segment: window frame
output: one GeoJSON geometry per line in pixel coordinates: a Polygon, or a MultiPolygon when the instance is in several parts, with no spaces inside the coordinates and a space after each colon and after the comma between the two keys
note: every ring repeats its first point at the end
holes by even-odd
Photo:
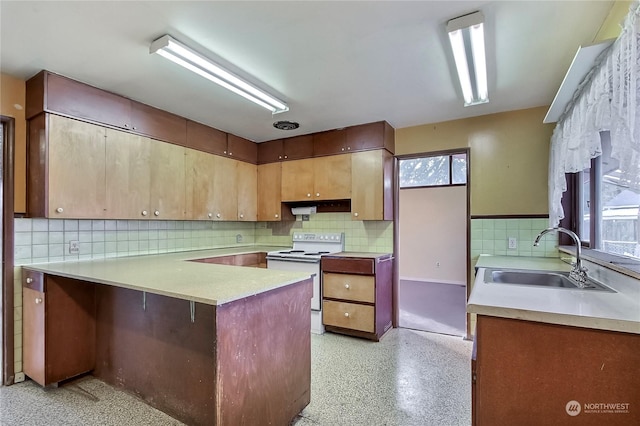
{"type": "Polygon", "coordinates": [[[406,190],[424,188],[439,188],[446,187],[467,186],[469,181],[469,152],[463,149],[456,149],[452,150],[440,151],[432,153],[411,155],[409,156],[402,156],[402,158],[398,158],[398,188],[401,190],[406,190]],[[406,186],[402,186],[402,183],[400,179],[400,161],[411,160],[426,158],[430,158],[433,157],[449,157],[448,166],[448,184],[428,185],[406,186]],[[466,183],[453,183],[453,156],[465,155],[466,171],[465,175],[466,183]]]}

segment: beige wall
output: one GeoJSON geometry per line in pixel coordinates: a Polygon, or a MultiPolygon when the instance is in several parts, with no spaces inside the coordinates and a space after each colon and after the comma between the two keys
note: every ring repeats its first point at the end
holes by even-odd
{"type": "Polygon", "coordinates": [[[540,107],[530,109],[501,113],[406,128],[396,130],[396,155],[429,152],[465,147],[470,147],[471,193],[471,215],[527,215],[548,213],[547,187],[549,144],[554,125],[541,123],[549,107],[540,107]]]}
{"type": "Polygon", "coordinates": [[[606,19],[594,39],[594,42],[597,42],[612,38],[617,38],[619,35],[621,30],[621,26],[624,22],[625,18],[627,15],[632,1],[616,1],[613,5],[606,19]]]}
{"type": "Polygon", "coordinates": [[[398,222],[399,242],[398,258],[400,279],[457,284],[466,284],[466,268],[460,266],[466,264],[466,250],[459,249],[465,247],[467,238],[466,186],[402,189],[399,194],[399,218],[398,222]]]}
{"type": "Polygon", "coordinates": [[[26,210],[26,128],[25,113],[24,109],[25,105],[25,92],[26,90],[25,81],[4,74],[0,74],[0,114],[6,116],[15,118],[15,202],[14,211],[24,213],[26,210]]]}

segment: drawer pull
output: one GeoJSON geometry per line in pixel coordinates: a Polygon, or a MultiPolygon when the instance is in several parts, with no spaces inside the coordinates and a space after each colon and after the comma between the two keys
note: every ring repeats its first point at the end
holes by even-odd
{"type": "Polygon", "coordinates": [[[56,209],[56,212],[59,213],[63,213],[64,209],[63,211],[63,208],[60,207],[56,209]]]}
{"type": "Polygon", "coordinates": [[[149,213],[145,210],[144,210],[141,212],[142,216],[147,216],[148,214],[149,213]]]}
{"type": "Polygon", "coordinates": [[[30,284],[34,281],[33,280],[31,277],[27,277],[26,279],[26,283],[29,284],[30,284]]]}
{"type": "Polygon", "coordinates": [[[348,312],[345,312],[344,315],[345,317],[349,317],[350,316],[348,312]]]}
{"type": "Polygon", "coordinates": [[[213,216],[213,214],[212,213],[208,213],[208,218],[212,218],[213,216]]]}
{"type": "Polygon", "coordinates": [[[157,210],[155,210],[154,213],[155,216],[159,216],[160,214],[161,213],[157,210]]]}
{"type": "Polygon", "coordinates": [[[42,298],[35,298],[35,303],[38,304],[42,303],[43,299],[42,301],[42,298]]]}
{"type": "Polygon", "coordinates": [[[217,213],[216,216],[216,218],[221,218],[221,214],[219,213],[217,213]]]}
{"type": "Polygon", "coordinates": [[[350,287],[350,285],[349,284],[345,284],[344,288],[345,286],[345,289],[349,289],[350,287]]]}

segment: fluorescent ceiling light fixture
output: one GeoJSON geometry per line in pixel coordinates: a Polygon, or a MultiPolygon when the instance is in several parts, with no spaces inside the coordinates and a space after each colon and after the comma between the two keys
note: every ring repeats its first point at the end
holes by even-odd
{"type": "Polygon", "coordinates": [[[286,104],[275,97],[255,87],[214,62],[168,35],[164,35],[152,43],[150,47],[150,53],[156,53],[189,70],[237,94],[269,110],[274,114],[290,110],[286,104]]]}
{"type": "Polygon", "coordinates": [[[447,21],[447,30],[464,99],[464,106],[469,106],[489,102],[488,96],[486,62],[483,23],[485,18],[481,12],[476,12],[447,21]]]}

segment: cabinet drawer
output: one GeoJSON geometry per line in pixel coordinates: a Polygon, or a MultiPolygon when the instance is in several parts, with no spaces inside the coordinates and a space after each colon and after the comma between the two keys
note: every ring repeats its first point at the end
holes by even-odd
{"type": "Polygon", "coordinates": [[[375,277],[367,275],[335,274],[336,273],[323,273],[323,287],[324,297],[357,301],[375,303],[375,277]]]}
{"type": "Polygon", "coordinates": [[[323,300],[323,324],[328,325],[367,332],[375,332],[374,311],[374,307],[372,306],[326,300],[323,300]]]}
{"type": "Polygon", "coordinates": [[[322,272],[333,272],[353,274],[362,274],[375,275],[375,259],[371,258],[336,257],[323,256],[321,262],[322,272]]]}

